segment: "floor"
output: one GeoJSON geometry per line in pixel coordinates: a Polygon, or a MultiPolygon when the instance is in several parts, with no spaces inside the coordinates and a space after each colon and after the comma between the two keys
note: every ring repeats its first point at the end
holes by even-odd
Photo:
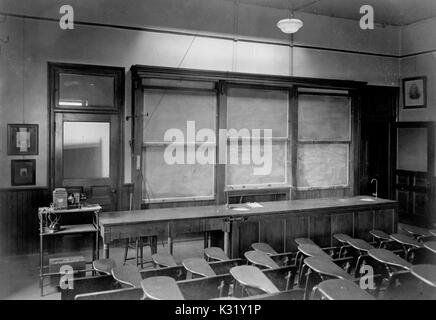
{"type": "MultiPolygon", "coordinates": [[[[44,296],[40,297],[39,280],[39,255],[23,255],[21,256],[3,257],[0,261],[0,299],[5,300],[60,300],[60,293],[54,288],[49,285],[49,278],[46,279],[44,289],[44,296]]],[[[174,257],[178,263],[184,258],[195,257],[203,257],[203,239],[199,240],[191,240],[174,243],[174,257]]],[[[124,254],[124,248],[120,246],[111,248],[110,255],[117,263],[122,263],[124,254]]],[[[150,251],[149,247],[144,247],[144,260],[150,260],[150,251]]],[[[166,252],[166,248],[160,242],[158,245],[158,252],[166,252]]],[[[74,255],[82,255],[86,257],[90,256],[91,252],[83,252],[79,253],[75,252],[74,255]]],[[[146,264],[143,268],[152,268],[151,264],[146,264]]],[[[134,250],[131,250],[130,255],[134,256],[134,250]]],[[[135,260],[130,260],[129,263],[134,264],[135,260]]]]}

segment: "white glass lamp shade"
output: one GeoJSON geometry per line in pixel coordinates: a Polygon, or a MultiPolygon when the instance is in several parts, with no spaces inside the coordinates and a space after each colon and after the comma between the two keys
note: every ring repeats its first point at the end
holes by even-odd
{"type": "Polygon", "coordinates": [[[281,31],[287,34],[291,34],[295,33],[303,26],[303,22],[301,20],[292,18],[293,19],[291,19],[287,18],[289,19],[284,19],[280,20],[277,24],[277,27],[281,29],[281,31]]]}

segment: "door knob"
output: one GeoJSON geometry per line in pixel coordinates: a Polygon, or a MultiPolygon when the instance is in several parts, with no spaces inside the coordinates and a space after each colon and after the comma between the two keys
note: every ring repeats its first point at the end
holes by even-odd
{"type": "Polygon", "coordinates": [[[117,194],[117,189],[111,189],[111,193],[115,194],[116,192],[117,194]]]}

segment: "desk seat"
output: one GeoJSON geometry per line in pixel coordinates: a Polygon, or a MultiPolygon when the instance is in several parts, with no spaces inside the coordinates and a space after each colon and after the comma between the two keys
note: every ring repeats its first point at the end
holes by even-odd
{"type": "Polygon", "coordinates": [[[298,246],[298,250],[308,257],[312,257],[317,256],[324,257],[330,259],[332,258],[325,252],[319,246],[310,244],[303,244],[298,246]]]}
{"type": "Polygon", "coordinates": [[[415,226],[404,224],[399,226],[401,227],[400,228],[415,237],[427,237],[432,236],[428,229],[423,228],[415,226]]]}
{"type": "Polygon", "coordinates": [[[229,260],[229,258],[224,252],[221,248],[217,247],[209,247],[204,249],[204,253],[207,258],[218,261],[224,261],[229,260]]]}
{"type": "Polygon", "coordinates": [[[318,273],[324,275],[341,279],[349,280],[353,281],[355,279],[344,270],[334,263],[331,259],[327,259],[323,257],[316,256],[314,257],[309,257],[303,260],[304,262],[309,268],[318,273]]]}
{"type": "Polygon", "coordinates": [[[329,300],[376,300],[373,296],[368,293],[360,288],[357,284],[351,281],[342,279],[331,279],[322,282],[315,287],[314,291],[318,290],[323,296],[329,300]]]}
{"type": "Polygon", "coordinates": [[[339,233],[337,233],[332,236],[338,241],[344,244],[348,244],[348,241],[352,239],[353,238],[349,236],[350,235],[339,233]]]}
{"type": "Polygon", "coordinates": [[[121,283],[134,287],[136,287],[140,288],[142,279],[140,272],[138,268],[138,267],[132,265],[126,264],[127,265],[120,266],[112,269],[112,275],[114,279],[121,283]]]}
{"type": "Polygon", "coordinates": [[[421,244],[415,239],[409,236],[402,234],[397,234],[399,233],[390,235],[390,238],[395,241],[404,245],[405,245],[417,248],[421,247],[421,244]]]}
{"type": "Polygon", "coordinates": [[[251,246],[254,250],[263,252],[269,255],[273,255],[278,254],[278,252],[274,250],[271,246],[265,243],[255,243],[251,244],[251,246]]]}
{"type": "Polygon", "coordinates": [[[253,264],[265,267],[271,269],[279,268],[279,265],[273,260],[265,253],[260,251],[252,250],[254,251],[248,251],[244,253],[245,258],[250,262],[253,264]]]}
{"type": "Polygon", "coordinates": [[[423,244],[424,247],[433,253],[435,253],[436,255],[436,241],[428,241],[423,244]]]}
{"type": "Polygon", "coordinates": [[[348,243],[353,247],[358,250],[365,252],[366,252],[370,250],[375,248],[370,244],[364,240],[351,238],[348,243]]]}
{"type": "Polygon", "coordinates": [[[177,264],[174,259],[172,255],[168,253],[156,253],[151,256],[152,261],[157,265],[165,267],[172,267],[177,266],[177,264]]]}
{"type": "Polygon", "coordinates": [[[391,240],[389,235],[388,234],[381,230],[370,230],[369,232],[373,237],[377,238],[377,239],[382,241],[391,240]]]}
{"type": "Polygon", "coordinates": [[[245,265],[241,266],[234,267],[230,269],[230,273],[232,276],[240,285],[259,289],[267,293],[278,293],[279,291],[278,289],[265,275],[261,270],[254,266],[245,265]]]}
{"type": "Polygon", "coordinates": [[[391,251],[384,249],[372,249],[368,251],[368,255],[378,261],[385,264],[392,266],[403,268],[408,270],[411,268],[412,264],[404,259],[395,254],[391,251]]]}
{"type": "Polygon", "coordinates": [[[297,238],[293,240],[297,243],[297,245],[307,244],[316,245],[316,243],[310,239],[308,238],[297,238]]]}
{"type": "Polygon", "coordinates": [[[116,264],[114,260],[110,259],[97,259],[99,260],[94,260],[92,263],[93,269],[101,273],[108,274],[106,275],[111,275],[112,269],[116,267],[116,264]]]}
{"type": "Polygon", "coordinates": [[[142,280],[141,285],[145,295],[147,297],[154,300],[184,300],[184,297],[178,286],[176,282],[173,278],[165,276],[155,276],[157,277],[152,277],[142,280]]]}
{"type": "Polygon", "coordinates": [[[435,265],[423,264],[418,264],[420,265],[415,265],[411,267],[411,273],[420,280],[429,285],[432,287],[436,288],[436,267],[435,265]]]}
{"type": "Polygon", "coordinates": [[[199,275],[204,277],[208,277],[215,276],[216,274],[207,262],[202,258],[189,258],[184,260],[183,259],[182,263],[186,270],[192,273],[193,274],[199,275]]]}

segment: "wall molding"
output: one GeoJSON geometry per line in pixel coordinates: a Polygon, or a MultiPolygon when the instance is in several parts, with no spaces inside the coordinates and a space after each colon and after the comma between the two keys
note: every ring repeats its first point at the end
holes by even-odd
{"type": "MultiPolygon", "coordinates": [[[[122,25],[118,25],[79,21],[73,22],[78,25],[95,27],[119,29],[124,30],[138,31],[160,33],[176,35],[192,36],[206,38],[239,42],[255,43],[259,44],[274,45],[287,47],[309,49],[326,51],[342,53],[373,56],[397,59],[403,58],[405,56],[400,55],[379,53],[367,51],[353,50],[327,47],[306,45],[291,44],[288,40],[269,40],[237,35],[230,35],[208,32],[203,32],[186,30],[182,30],[160,27],[155,27],[151,26],[147,27],[139,27],[122,25]]],[[[58,19],[51,18],[0,12],[1,15],[10,17],[58,23],[58,19]]]]}

